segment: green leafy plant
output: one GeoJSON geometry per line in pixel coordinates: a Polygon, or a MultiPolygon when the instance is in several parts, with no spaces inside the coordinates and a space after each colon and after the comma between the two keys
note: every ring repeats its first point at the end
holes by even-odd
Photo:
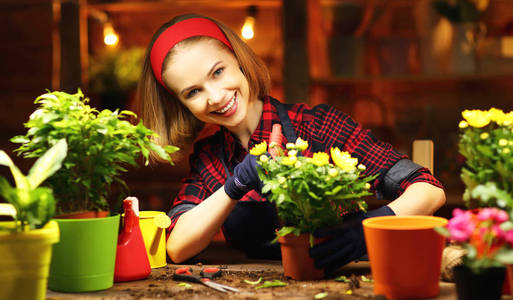
{"type": "MultiPolygon", "coordinates": [[[[278,214],[285,224],[277,233],[278,237],[292,233],[298,235],[302,233],[312,233],[315,229],[326,226],[331,226],[342,222],[344,213],[367,210],[367,203],[361,198],[370,194],[370,182],[377,176],[362,177],[360,173],[366,168],[348,153],[335,148],[331,148],[331,158],[335,164],[330,163],[330,156],[324,152],[314,153],[312,157],[306,157],[299,154],[309,146],[307,142],[298,137],[296,143],[288,143],[285,152],[273,143],[269,145],[270,152],[278,152],[274,157],[268,158],[266,141],[257,145],[250,150],[250,154],[259,156],[258,162],[261,167],[257,170],[264,185],[261,193],[270,193],[268,199],[276,204],[278,214]]],[[[309,241],[313,242],[312,235],[309,241]]]]}
{"type": "Polygon", "coordinates": [[[481,16],[486,9],[488,4],[488,0],[437,0],[433,2],[433,6],[436,11],[443,16],[447,18],[450,22],[457,23],[474,22],[478,21],[481,16]]]}
{"type": "Polygon", "coordinates": [[[513,211],[513,155],[513,112],[505,113],[501,110],[494,108],[487,110],[466,110],[462,112],[463,120],[459,122],[460,136],[458,145],[460,154],[464,156],[466,160],[461,172],[461,178],[466,187],[463,198],[467,206],[471,208],[486,206],[499,207],[509,211],[513,211]]]}
{"type": "Polygon", "coordinates": [[[58,201],[59,212],[73,212],[85,210],[109,210],[108,197],[111,185],[116,183],[128,190],[125,181],[121,178],[121,174],[127,171],[126,166],[138,166],[137,159],[142,154],[145,160],[145,165],[149,164],[149,155],[150,151],[173,164],[170,154],[179,149],[170,145],[162,147],[151,141],[158,135],[144,126],[141,121],[136,125],[131,124],[127,119],[136,116],[133,112],[125,110],[120,112],[107,110],[99,111],[87,105],[88,100],[79,89],[76,95],[58,91],[46,93],[38,97],[34,102],[40,106],[30,117],[29,121],[24,125],[29,129],[26,135],[13,137],[10,141],[22,144],[16,151],[28,158],[40,157],[48,149],[62,139],[66,139],[68,146],[68,154],[61,169],[52,176],[48,181],[53,190],[58,201]]]}
{"type": "Polygon", "coordinates": [[[0,164],[9,167],[15,182],[16,187],[12,187],[4,177],[0,177],[0,195],[13,206],[15,213],[11,215],[15,220],[15,226],[14,231],[22,231],[26,229],[34,229],[43,227],[55,213],[55,201],[52,190],[47,187],[39,187],[40,184],[60,169],[67,152],[66,140],[62,139],[49,149],[34,163],[27,176],[23,174],[4,151],[0,149],[0,164]]]}

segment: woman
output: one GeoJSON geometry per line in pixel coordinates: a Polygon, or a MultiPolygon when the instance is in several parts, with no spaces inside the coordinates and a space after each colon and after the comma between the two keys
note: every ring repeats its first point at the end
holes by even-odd
{"type": "Polygon", "coordinates": [[[297,136],[307,141],[310,146],[303,154],[308,155],[335,147],[348,151],[367,167],[365,175],[380,174],[372,185],[380,197],[395,199],[391,203],[375,210],[355,215],[352,222],[344,222],[344,227],[319,230],[316,235],[331,237],[328,241],[313,248],[310,253],[319,268],[324,268],[328,273],[366,253],[361,222],[364,218],[382,215],[432,214],[445,203],[445,195],[440,184],[426,169],[414,164],[387,144],[376,139],[368,130],[364,130],[348,116],[326,105],[321,105],[311,108],[304,104],[286,105],[268,96],[270,78],[267,69],[248,46],[231,30],[217,21],[199,15],[182,15],[163,25],[155,34],[148,49],[139,86],[139,99],[141,103],[141,115],[146,125],[160,135],[159,143],[183,146],[192,141],[205,123],[219,125],[220,131],[196,142],[189,160],[191,170],[174,202],[169,214],[172,219],[171,231],[167,243],[167,252],[174,262],[179,263],[199,253],[209,244],[213,236],[222,228],[229,243],[253,256],[276,257],[276,247],[269,244],[278,225],[275,208],[257,191],[262,187],[256,171],[255,157],[248,155],[248,149],[264,140],[268,141],[273,123],[281,123],[287,142],[294,142],[297,136]]]}

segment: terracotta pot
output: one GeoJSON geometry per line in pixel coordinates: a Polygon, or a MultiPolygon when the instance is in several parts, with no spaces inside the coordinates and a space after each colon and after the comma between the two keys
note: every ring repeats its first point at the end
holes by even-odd
{"type": "Polygon", "coordinates": [[[54,217],[54,218],[59,219],[77,219],[98,218],[102,218],[107,217],[111,214],[110,213],[109,211],[82,211],[78,212],[75,212],[66,214],[62,214],[54,217]]]}
{"type": "Polygon", "coordinates": [[[298,236],[291,234],[281,237],[278,240],[281,246],[282,259],[282,263],[285,276],[297,280],[318,280],[324,278],[324,270],[315,268],[313,259],[310,257],[309,252],[310,246],[308,233],[305,233],[298,236]]]}
{"type": "Polygon", "coordinates": [[[478,274],[473,273],[470,269],[464,266],[456,266],[453,270],[458,300],[479,300],[477,299],[497,300],[501,299],[502,289],[506,271],[504,267],[494,267],[485,269],[484,271],[478,274]]]}
{"type": "Polygon", "coordinates": [[[389,299],[426,298],[436,297],[439,293],[439,281],[441,266],[442,253],[444,246],[445,238],[433,230],[434,227],[447,225],[447,220],[442,218],[429,216],[388,216],[365,219],[363,223],[365,237],[374,283],[374,294],[379,295],[384,295],[389,299]]]}

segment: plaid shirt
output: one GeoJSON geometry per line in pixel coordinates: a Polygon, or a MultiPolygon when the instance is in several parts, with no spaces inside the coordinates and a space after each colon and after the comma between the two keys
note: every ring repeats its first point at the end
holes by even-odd
{"type": "MultiPolygon", "coordinates": [[[[327,105],[322,104],[311,108],[305,104],[285,104],[286,109],[297,136],[308,142],[309,148],[302,152],[304,156],[309,156],[318,151],[328,151],[332,147],[337,147],[357,158],[367,169],[363,172],[366,176],[378,173],[384,175],[398,160],[408,157],[396,151],[390,144],[380,141],[368,130],[364,129],[349,116],[327,105]]],[[[172,220],[171,230],[173,228],[179,216],[201,202],[223,186],[228,175],[221,160],[224,154],[226,164],[231,173],[236,165],[243,160],[247,152],[232,133],[222,127],[212,135],[196,142],[189,160],[191,170],[189,176],[183,179],[181,188],[173,203],[173,207],[169,214],[172,220]]],[[[262,117],[256,129],[251,136],[248,145],[250,149],[256,144],[269,140],[273,124],[281,122],[276,108],[267,96],[264,100],[262,117]]],[[[399,195],[411,184],[417,182],[427,182],[438,187],[442,188],[441,183],[431,175],[428,169],[422,168],[413,175],[404,180],[400,186],[399,195]]],[[[245,195],[240,201],[268,201],[257,192],[253,190],[245,195]]],[[[377,189],[383,177],[377,176],[372,185],[373,190],[377,189]]],[[[284,139],[282,148],[285,148],[286,140],[284,139]]]]}

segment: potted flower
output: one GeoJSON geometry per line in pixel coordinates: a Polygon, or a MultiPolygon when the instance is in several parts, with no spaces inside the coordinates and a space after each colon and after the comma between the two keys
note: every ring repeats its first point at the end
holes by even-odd
{"type": "Polygon", "coordinates": [[[467,210],[455,209],[452,217],[445,227],[435,228],[438,232],[464,249],[465,253],[462,259],[463,264],[454,267],[453,271],[458,295],[458,299],[500,299],[505,275],[504,264],[513,264],[513,223],[508,213],[497,208],[483,208],[474,210],[467,210]]]}
{"type": "Polygon", "coordinates": [[[277,239],[281,245],[283,265],[285,276],[300,280],[311,279],[318,279],[324,276],[322,270],[315,269],[307,249],[314,244],[312,232],[316,229],[341,223],[345,213],[357,211],[366,211],[367,205],[361,197],[369,195],[370,182],[375,176],[362,178],[360,172],[366,168],[348,153],[341,151],[337,148],[332,148],[330,152],[333,163],[330,162],[330,154],[322,152],[314,153],[312,157],[307,157],[300,155],[309,145],[299,137],[295,143],[286,144],[287,149],[283,150],[272,142],[268,149],[266,141],[251,149],[250,153],[259,157],[258,162],[261,167],[258,172],[263,184],[262,193],[269,193],[268,199],[276,205],[278,215],[282,221],[284,226],[277,231],[277,239]],[[289,246],[299,244],[299,250],[303,254],[299,261],[289,261],[289,246]],[[269,158],[267,151],[278,154],[269,158]],[[305,269],[311,266],[311,270],[305,269]]]}
{"type": "Polygon", "coordinates": [[[45,299],[50,261],[52,253],[52,244],[59,241],[59,229],[57,223],[50,220],[55,211],[55,201],[51,188],[38,186],[60,168],[67,151],[66,141],[61,139],[38,159],[30,170],[27,176],[23,175],[6,153],[0,149],[0,164],[9,167],[13,176],[16,186],[12,187],[5,178],[0,177],[0,195],[10,204],[1,204],[0,215],[10,215],[15,220],[0,222],[0,265],[2,265],[2,272],[0,276],[0,299],[45,299]]]}
{"type": "Polygon", "coordinates": [[[109,216],[110,205],[108,201],[112,185],[117,184],[127,188],[120,174],[127,171],[126,166],[137,166],[137,158],[142,154],[147,165],[150,151],[154,152],[162,158],[172,163],[170,154],[178,149],[172,146],[161,147],[151,141],[157,135],[140,122],[135,126],[126,119],[136,115],[129,111],[96,110],[88,105],[88,101],[79,89],[75,95],[57,91],[41,95],[35,101],[39,106],[25,125],[29,129],[26,135],[13,137],[10,141],[22,144],[16,151],[28,158],[38,157],[58,140],[64,138],[68,144],[68,154],[61,169],[47,181],[56,195],[58,216],[55,220],[59,223],[62,241],[54,246],[54,256],[50,270],[49,287],[54,290],[72,292],[102,290],[112,286],[119,221],[119,214],[109,216]],[[76,212],[85,213],[80,219],[68,219],[76,216],[76,212]],[[103,212],[99,218],[94,218],[99,212],[103,212]],[[62,213],[75,213],[70,216],[62,213]]]}
{"type": "Polygon", "coordinates": [[[466,158],[465,164],[462,169],[461,178],[465,185],[465,191],[463,197],[466,205],[471,208],[480,207],[498,207],[509,211],[513,211],[513,155],[513,112],[505,113],[501,110],[494,108],[487,110],[466,110],[462,112],[463,119],[459,124],[460,131],[459,148],[459,153],[466,158]]]}

